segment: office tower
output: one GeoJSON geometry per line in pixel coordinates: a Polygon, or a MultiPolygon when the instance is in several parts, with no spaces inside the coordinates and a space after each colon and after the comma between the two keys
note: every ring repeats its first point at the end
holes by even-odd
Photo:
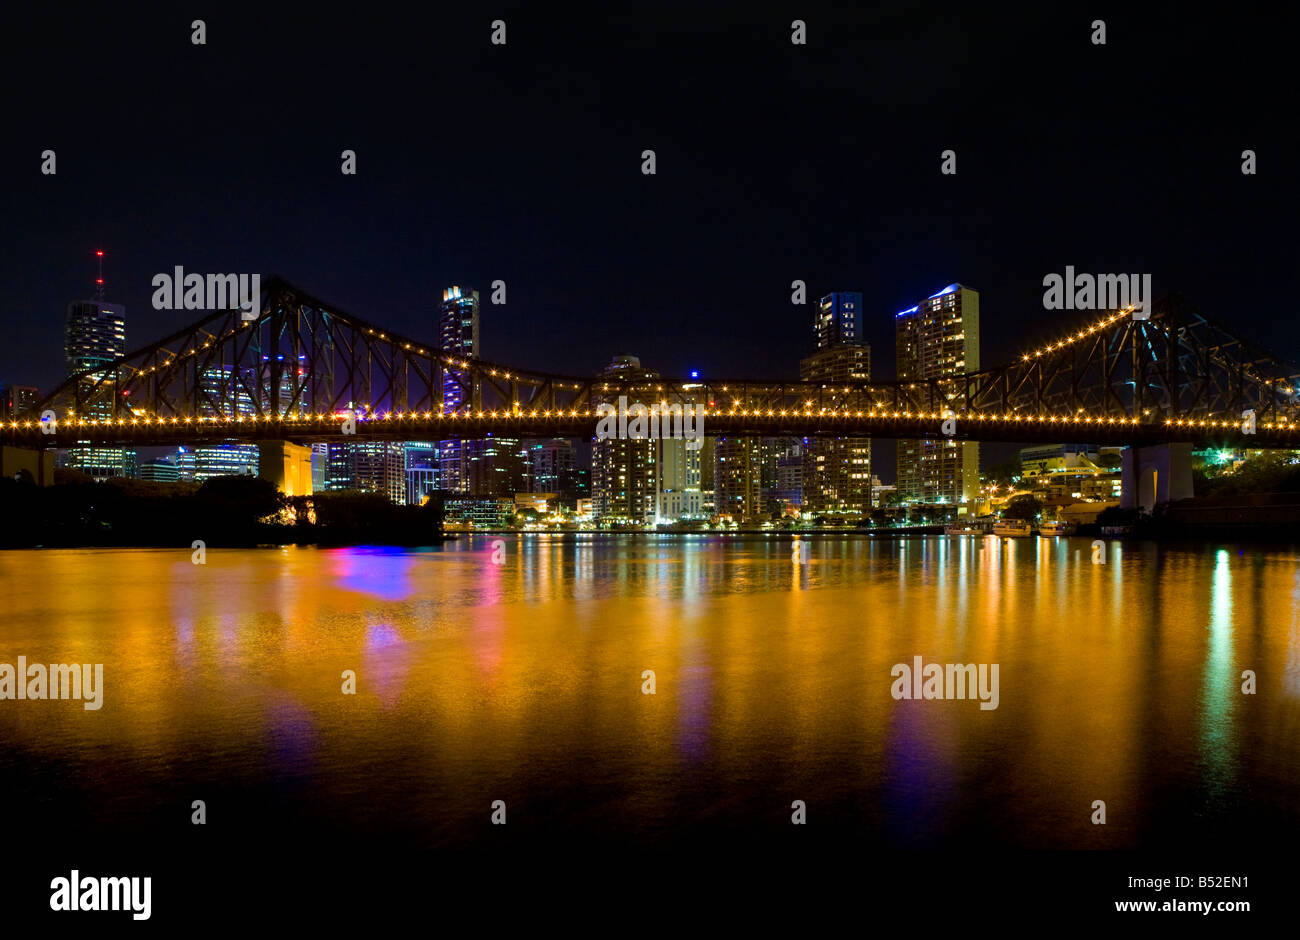
{"type": "MultiPolygon", "coordinates": [[[[979,292],[960,284],[952,284],[913,307],[896,314],[896,350],[897,378],[900,382],[928,380],[960,375],[979,370],[979,292]]],[[[936,439],[898,441],[898,493],[905,502],[974,504],[979,498],[979,451],[977,442],[961,442],[936,436],[936,439]]],[[[954,392],[953,411],[958,403],[954,392]]]]}
{"type": "MultiPolygon", "coordinates": [[[[660,438],[657,443],[657,461],[655,512],[655,523],[670,523],[688,520],[707,519],[702,488],[704,458],[712,456],[711,450],[705,450],[706,439],[692,440],[686,436],[686,422],[682,420],[681,437],[673,437],[675,417],[661,419],[660,438]]],[[[692,428],[702,429],[702,414],[706,405],[702,383],[684,385],[673,404],[680,404],[683,410],[694,409],[692,428]]]]}
{"type": "Polygon", "coordinates": [[[714,478],[714,510],[717,515],[727,517],[736,522],[751,522],[767,518],[762,498],[761,477],[761,438],[749,436],[715,437],[714,444],[715,469],[714,478]]]}
{"type": "Polygon", "coordinates": [[[572,471],[575,465],[576,454],[573,442],[567,439],[553,439],[542,441],[531,441],[527,449],[530,468],[530,492],[553,493],[571,496],[575,494],[565,494],[564,486],[572,486],[572,471]]]}
{"type": "MultiPolygon", "coordinates": [[[[591,487],[594,516],[598,521],[619,524],[647,525],[654,523],[658,490],[658,440],[613,438],[593,440],[592,449],[591,487]]],[[[636,356],[616,356],[600,375],[611,382],[607,391],[597,386],[593,391],[593,406],[605,402],[619,407],[617,385],[627,382],[649,382],[658,379],[658,373],[642,367],[636,356]]],[[[636,404],[639,397],[634,391],[625,403],[629,409],[636,404]]]]}
{"type": "Polygon", "coordinates": [[[782,511],[800,507],[802,502],[803,480],[803,451],[800,443],[795,443],[779,455],[777,462],[775,500],[782,505],[782,511]]]}
{"type": "Polygon", "coordinates": [[[38,415],[28,414],[39,401],[39,393],[36,387],[7,385],[0,388],[0,418],[7,420],[13,420],[24,416],[37,419],[38,415]]]}
{"type": "Polygon", "coordinates": [[[259,468],[259,450],[256,445],[246,444],[224,444],[195,447],[191,455],[192,467],[189,478],[200,483],[215,477],[236,475],[247,476],[257,476],[259,468]]]}
{"type": "Polygon", "coordinates": [[[655,521],[664,523],[704,518],[701,488],[701,448],[687,446],[690,442],[686,439],[666,438],[658,442],[659,460],[658,465],[655,521]]]}
{"type": "MultiPolygon", "coordinates": [[[[73,301],[68,305],[65,336],[65,357],[70,376],[110,364],[126,354],[125,306],[104,302],[103,297],[102,267],[98,280],[97,300],[73,301]]],[[[99,480],[114,477],[130,477],[135,475],[135,450],[127,448],[90,446],[88,442],[70,448],[64,462],[67,467],[79,470],[99,480]]],[[[80,382],[85,392],[99,384],[96,399],[83,418],[113,418],[112,400],[118,395],[113,374],[106,372],[89,372],[80,382]]]]}
{"type": "MultiPolygon", "coordinates": [[[[232,366],[223,364],[206,368],[200,376],[196,413],[201,417],[250,418],[257,416],[257,409],[249,388],[257,389],[256,370],[248,369],[243,382],[232,366]]],[[[259,468],[259,451],[256,445],[232,441],[228,443],[204,444],[194,447],[187,462],[188,478],[198,482],[224,475],[257,475],[259,468]]]]}
{"type": "Polygon", "coordinates": [[[799,443],[799,439],[787,437],[764,437],[759,440],[760,504],[768,515],[773,513],[780,514],[785,511],[788,501],[778,496],[779,484],[778,474],[781,459],[788,450],[799,443]]]}
{"type": "MultiPolygon", "coordinates": [[[[861,516],[871,511],[871,443],[869,438],[838,438],[810,437],[802,440],[800,509],[810,513],[861,516]]],[[[822,398],[834,405],[834,386],[870,381],[870,350],[863,337],[861,322],[861,294],[854,292],[838,292],[821,299],[815,326],[817,350],[800,361],[800,381],[816,383],[832,393],[822,398]]]]}
{"type": "Polygon", "coordinates": [[[329,446],[325,443],[312,443],[311,448],[311,459],[313,494],[322,492],[327,489],[328,464],[329,460],[329,446]]]}
{"type": "Polygon", "coordinates": [[[149,459],[140,463],[139,476],[142,481],[165,482],[177,482],[180,478],[178,465],[166,457],[149,459]]]}
{"type": "Polygon", "coordinates": [[[845,346],[858,346],[865,343],[862,326],[862,294],[857,292],[834,292],[822,298],[819,303],[815,323],[816,349],[824,349],[845,346]]]}
{"type": "Polygon", "coordinates": [[[39,415],[29,414],[39,401],[39,392],[36,387],[8,385],[0,388],[0,418],[7,420],[14,420],[21,417],[38,418],[39,415]]]}
{"type": "Polygon", "coordinates": [[[438,453],[436,445],[432,442],[408,442],[403,445],[405,465],[406,489],[406,504],[418,506],[422,504],[426,496],[438,489],[437,481],[438,453]]]}
{"type": "MultiPolygon", "coordinates": [[[[465,287],[453,286],[444,290],[443,300],[439,308],[439,335],[442,352],[465,361],[479,356],[480,308],[478,291],[465,287]]],[[[449,492],[465,493],[470,491],[464,464],[464,449],[460,440],[439,441],[439,480],[441,488],[449,492]]],[[[465,390],[452,373],[444,373],[442,395],[443,412],[457,411],[463,406],[475,407],[478,389],[465,390]]]]}
{"type": "Polygon", "coordinates": [[[496,496],[503,497],[526,491],[528,487],[524,446],[518,438],[500,438],[491,435],[483,439],[462,441],[461,476],[465,491],[474,496],[496,496]]]}
{"type": "Polygon", "coordinates": [[[405,467],[405,452],[402,444],[390,441],[363,441],[359,442],[333,442],[329,444],[329,466],[326,477],[326,488],[332,490],[353,490],[382,494],[395,504],[404,504],[407,499],[407,485],[405,467]]]}

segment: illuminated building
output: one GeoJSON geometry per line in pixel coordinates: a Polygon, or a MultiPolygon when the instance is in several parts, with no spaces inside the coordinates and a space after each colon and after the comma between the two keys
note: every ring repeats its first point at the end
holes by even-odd
{"type": "Polygon", "coordinates": [[[760,439],[755,437],[719,437],[714,439],[714,511],[716,515],[728,517],[737,522],[747,522],[766,518],[762,500],[760,459],[761,453],[760,439]]]}
{"type": "Polygon", "coordinates": [[[390,441],[330,442],[329,447],[329,464],[326,476],[326,488],[330,490],[353,490],[382,494],[395,504],[405,504],[407,500],[407,482],[405,468],[405,452],[402,444],[390,441]]]}
{"type": "Polygon", "coordinates": [[[859,346],[865,343],[862,325],[862,295],[858,292],[834,292],[822,298],[818,304],[815,326],[818,350],[846,346],[859,346]]]}
{"type": "Polygon", "coordinates": [[[438,453],[437,446],[432,442],[407,442],[403,446],[406,486],[406,504],[411,505],[421,505],[425,497],[437,490],[438,453]]]}
{"type": "MultiPolygon", "coordinates": [[[[442,351],[462,359],[478,358],[479,354],[480,308],[479,293],[471,288],[454,286],[445,289],[439,310],[438,330],[442,351]]],[[[469,482],[463,462],[464,452],[461,440],[444,440],[439,443],[439,483],[441,489],[450,492],[469,492],[469,482]]],[[[466,401],[466,391],[451,373],[443,375],[442,402],[443,410],[448,413],[458,410],[464,405],[474,406],[474,400],[466,401]]]]}
{"type": "MultiPolygon", "coordinates": [[[[960,375],[979,370],[979,292],[959,284],[952,284],[914,306],[895,315],[897,377],[900,382],[922,381],[960,375]]],[[[905,501],[925,503],[974,504],[979,498],[979,443],[940,438],[924,440],[899,440],[897,462],[898,492],[905,501]]],[[[961,402],[953,401],[951,408],[956,413],[961,402]]]]}
{"type": "MultiPolygon", "coordinates": [[[[801,494],[798,502],[803,512],[857,515],[869,514],[871,507],[871,442],[869,438],[807,437],[802,442],[801,494]]],[[[816,325],[817,350],[800,361],[800,381],[819,383],[824,390],[847,383],[870,381],[870,350],[862,338],[860,293],[838,292],[821,299],[816,325]]]]}
{"type": "Polygon", "coordinates": [[[528,444],[528,458],[531,470],[531,491],[562,493],[562,479],[571,478],[571,472],[575,465],[575,450],[572,442],[566,439],[553,439],[544,441],[533,441],[528,444]]]}
{"type": "MultiPolygon", "coordinates": [[[[108,365],[126,354],[125,325],[125,306],[103,301],[102,251],[99,251],[101,269],[97,282],[97,300],[73,301],[68,305],[65,335],[65,356],[69,376],[108,365]]],[[[69,449],[63,461],[65,466],[81,471],[96,479],[135,476],[135,450],[127,448],[91,446],[86,442],[69,449]]],[[[113,418],[112,398],[117,395],[114,376],[106,371],[88,373],[79,383],[85,393],[98,384],[101,391],[96,401],[81,418],[113,418]]]]}
{"type": "MultiPolygon", "coordinates": [[[[685,436],[678,438],[661,436],[657,443],[658,458],[654,515],[656,523],[671,523],[686,520],[698,520],[707,518],[702,491],[703,461],[712,457],[711,448],[705,449],[705,439],[690,442],[685,436]]],[[[683,407],[704,408],[705,401],[688,388],[682,398],[683,407]]]]}
{"type": "Polygon", "coordinates": [[[510,496],[526,489],[528,475],[524,446],[518,438],[500,438],[490,435],[483,439],[463,441],[460,465],[462,469],[462,483],[468,493],[477,496],[510,496]]]}
{"type": "MultiPolygon", "coordinates": [[[[655,519],[658,484],[658,441],[646,439],[615,439],[593,440],[592,450],[591,489],[595,518],[598,522],[614,524],[651,525],[655,519]]],[[[643,368],[636,356],[619,355],[602,372],[600,376],[618,381],[650,381],[658,378],[658,373],[643,368]]],[[[605,401],[616,405],[617,392],[609,399],[596,390],[593,394],[593,407],[605,401]]],[[[628,401],[629,408],[637,402],[628,401]]]]}
{"type": "Polygon", "coordinates": [[[778,456],[776,472],[777,480],[773,498],[785,508],[801,508],[803,487],[803,451],[800,443],[796,443],[778,456]]]}
{"type": "Polygon", "coordinates": [[[39,401],[39,392],[36,387],[8,385],[0,389],[0,418],[12,420],[32,410],[39,401]]]}
{"type": "Polygon", "coordinates": [[[166,482],[176,482],[180,479],[179,468],[176,463],[167,458],[156,458],[142,461],[139,468],[139,478],[143,481],[166,482]]]}
{"type": "MultiPolygon", "coordinates": [[[[197,413],[204,417],[253,417],[258,413],[248,387],[256,388],[255,371],[250,369],[242,382],[232,366],[223,364],[206,368],[200,377],[197,413]]],[[[194,447],[182,469],[183,478],[201,482],[218,476],[233,475],[257,475],[259,466],[259,450],[254,444],[231,442],[215,444],[205,444],[194,447]]]]}

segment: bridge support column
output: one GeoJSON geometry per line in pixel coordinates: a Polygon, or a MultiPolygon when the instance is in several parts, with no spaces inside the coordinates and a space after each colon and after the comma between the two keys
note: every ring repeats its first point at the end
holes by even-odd
{"type": "Polygon", "coordinates": [[[283,494],[290,496],[313,496],[313,485],[311,460],[312,452],[310,447],[281,440],[257,441],[259,452],[259,478],[272,481],[283,494]]]}
{"type": "Polygon", "coordinates": [[[1173,443],[1146,447],[1128,447],[1122,452],[1121,477],[1121,508],[1138,508],[1149,513],[1158,505],[1193,496],[1191,443],[1173,443]]]}
{"type": "Polygon", "coordinates": [[[51,486],[54,482],[55,456],[52,450],[35,450],[4,445],[0,450],[0,477],[27,479],[40,486],[51,486]]]}

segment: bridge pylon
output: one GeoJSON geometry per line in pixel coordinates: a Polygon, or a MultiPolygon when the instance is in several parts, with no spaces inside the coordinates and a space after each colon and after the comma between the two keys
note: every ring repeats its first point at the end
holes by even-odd
{"type": "Polygon", "coordinates": [[[1137,508],[1149,512],[1159,505],[1193,496],[1192,469],[1192,447],[1190,443],[1181,442],[1149,446],[1131,446],[1124,449],[1121,456],[1121,508],[1137,508]]]}
{"type": "Polygon", "coordinates": [[[259,478],[273,482],[282,493],[288,496],[313,496],[313,484],[311,460],[312,450],[310,446],[297,444],[283,440],[263,440],[257,442],[259,453],[259,478]]]}

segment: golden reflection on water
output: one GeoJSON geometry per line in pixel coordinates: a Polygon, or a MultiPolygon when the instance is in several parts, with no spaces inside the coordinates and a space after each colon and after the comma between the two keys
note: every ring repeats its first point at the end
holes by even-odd
{"type": "Polygon", "coordinates": [[[1093,564],[1090,539],[812,539],[806,565],[792,561],[790,543],[772,538],[506,537],[505,564],[492,564],[491,538],[473,537],[431,550],[293,548],[207,552],[207,565],[193,565],[188,551],[131,550],[0,552],[0,589],[10,601],[0,637],[0,662],[105,663],[104,706],[94,713],[73,702],[0,702],[0,732],[13,752],[74,758],[106,748],[140,766],[182,775],[199,754],[238,775],[302,778],[361,793],[378,779],[493,785],[525,802],[552,780],[584,775],[610,788],[609,804],[597,810],[615,822],[663,819],[693,780],[713,780],[709,812],[735,811],[757,787],[860,808],[888,833],[925,842],[976,814],[1015,827],[1009,845],[1107,847],[1138,844],[1143,814],[1157,813],[1171,788],[1208,804],[1231,802],[1246,783],[1292,797],[1300,666],[1297,560],[1293,553],[1109,543],[1105,564],[1093,564]],[[984,712],[975,701],[893,701],[890,668],[916,656],[928,663],[999,663],[1000,707],[984,712]],[[1109,826],[1088,824],[1095,799],[1108,801],[1109,826]],[[1258,695],[1241,695],[1242,670],[1256,670],[1258,695]],[[341,694],[344,669],[357,672],[357,695],[341,694]],[[641,694],[643,670],[655,671],[656,695],[641,694]],[[1271,742],[1266,759],[1251,754],[1262,739],[1271,742]]]}

